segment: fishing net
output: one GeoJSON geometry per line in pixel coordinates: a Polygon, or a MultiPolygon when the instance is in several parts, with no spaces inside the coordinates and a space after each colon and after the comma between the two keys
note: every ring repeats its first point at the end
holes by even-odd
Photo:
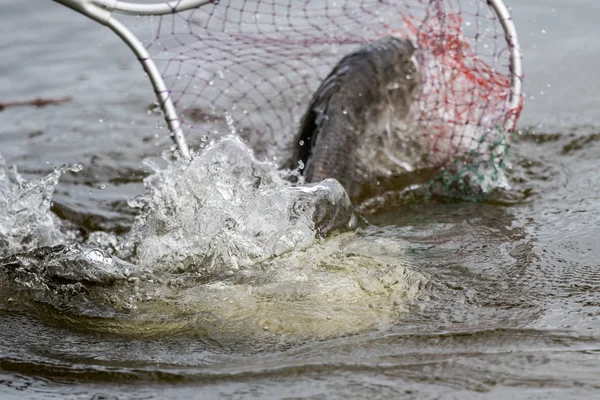
{"type": "Polygon", "coordinates": [[[154,84],[160,106],[179,149],[185,157],[189,154],[182,133],[186,134],[193,147],[202,147],[208,140],[233,131],[245,139],[259,156],[285,164],[284,160],[298,140],[295,135],[315,91],[341,58],[367,44],[386,36],[408,38],[416,49],[414,56],[418,77],[406,77],[420,81],[418,96],[412,101],[414,110],[405,124],[410,137],[418,142],[419,158],[412,157],[409,150],[388,156],[407,166],[406,171],[432,168],[442,171],[444,186],[464,186],[465,179],[483,183],[502,169],[511,134],[521,111],[521,63],[516,34],[508,11],[501,0],[182,0],[151,4],[147,1],[131,3],[112,0],[56,0],[91,17],[115,30],[137,54],[154,84]],[[151,15],[142,26],[154,31],[141,49],[132,44],[132,38],[112,16],[111,12],[151,15]]]}
{"type": "Polygon", "coordinates": [[[451,169],[461,176],[475,172],[478,180],[485,179],[481,167],[501,168],[512,130],[520,113],[521,101],[514,99],[514,80],[522,77],[514,77],[512,43],[503,29],[503,21],[485,0],[221,0],[187,11],[159,17],[154,37],[146,43],[151,55],[158,63],[182,122],[184,130],[193,143],[232,129],[248,140],[257,153],[276,160],[281,159],[289,147],[312,95],[340,58],[361,46],[387,35],[410,38],[416,46],[422,90],[416,102],[419,109],[413,122],[414,134],[423,139],[431,166],[451,169]],[[461,168],[449,168],[458,162],[461,168]]]}

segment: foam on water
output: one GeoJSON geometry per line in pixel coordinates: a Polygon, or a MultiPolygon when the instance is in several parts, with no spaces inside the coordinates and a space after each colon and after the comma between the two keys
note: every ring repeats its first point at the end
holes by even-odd
{"type": "Polygon", "coordinates": [[[374,235],[346,233],[318,242],[303,250],[293,251],[255,263],[253,267],[229,277],[207,282],[191,274],[158,274],[161,283],[157,283],[156,276],[138,282],[136,310],[121,328],[123,332],[140,331],[156,334],[181,330],[200,330],[219,343],[231,336],[237,338],[276,335],[298,338],[322,339],[363,332],[374,329],[384,329],[398,323],[416,305],[415,300],[424,299],[423,290],[431,277],[412,268],[405,253],[408,246],[401,241],[374,235]]]}

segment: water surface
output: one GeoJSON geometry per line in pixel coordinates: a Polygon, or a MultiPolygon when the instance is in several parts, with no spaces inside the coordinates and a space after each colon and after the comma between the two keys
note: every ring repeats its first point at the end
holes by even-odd
{"type": "MultiPolygon", "coordinates": [[[[282,185],[267,164],[241,157],[254,172],[230,181],[217,181],[205,167],[216,160],[207,158],[186,175],[174,165],[153,200],[167,211],[187,209],[176,201],[185,190],[211,198],[202,188],[222,187],[224,197],[233,186],[261,177],[263,192],[243,191],[257,203],[230,204],[231,221],[201,227],[188,215],[157,213],[141,224],[127,201],[144,192],[143,179],[154,170],[142,161],[150,157],[163,167],[159,153],[170,145],[159,116],[146,112],[153,94],[133,56],[112,34],[53,2],[2,4],[0,10],[7,32],[0,40],[5,57],[0,66],[0,99],[4,101],[45,97],[73,96],[71,103],[45,108],[11,108],[0,112],[0,152],[8,165],[15,165],[25,179],[36,181],[63,164],[82,164],[81,172],[63,174],[52,196],[52,209],[63,225],[41,226],[34,241],[68,240],[110,248],[112,236],[90,235],[94,231],[122,234],[136,228],[147,246],[127,278],[95,274],[78,286],[59,272],[21,271],[8,277],[18,284],[0,286],[0,392],[4,398],[180,398],[200,396],[234,398],[593,398],[599,389],[600,359],[600,254],[596,245],[600,232],[597,113],[600,102],[596,73],[599,5],[591,0],[524,1],[512,6],[526,59],[526,106],[511,156],[510,190],[498,192],[485,202],[402,201],[369,218],[371,225],[312,244],[304,242],[314,233],[305,217],[317,201],[282,185]],[[298,211],[294,229],[282,231],[275,218],[255,229],[264,236],[239,236],[270,215],[287,212],[284,204],[298,211]],[[223,238],[213,252],[192,251],[218,234],[223,238]],[[270,258],[259,250],[268,245],[279,255],[270,258]],[[165,237],[176,251],[160,253],[165,237]],[[270,212],[244,218],[252,208],[270,212]],[[167,223],[174,220],[184,228],[179,232],[167,223]],[[193,182],[186,186],[176,179],[180,175],[193,182]],[[158,262],[164,269],[142,270],[158,262]]],[[[194,216],[217,213],[206,202],[194,209],[194,216]]],[[[192,147],[202,144],[201,137],[190,137],[192,147]]],[[[225,153],[242,154],[234,143],[225,153]]],[[[237,167],[220,160],[223,170],[237,167]]],[[[321,193],[338,193],[333,185],[321,193]]],[[[45,197],[34,192],[30,201],[45,197]]]]}

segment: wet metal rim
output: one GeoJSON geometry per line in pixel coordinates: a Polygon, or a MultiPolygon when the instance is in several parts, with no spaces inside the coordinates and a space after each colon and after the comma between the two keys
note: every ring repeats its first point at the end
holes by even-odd
{"type": "Polygon", "coordinates": [[[506,121],[505,128],[509,130],[513,129],[519,116],[520,109],[522,104],[523,66],[522,61],[522,56],[518,39],[517,31],[509,11],[502,0],[487,0],[488,4],[492,8],[499,18],[501,24],[505,33],[506,40],[509,46],[510,56],[511,90],[511,94],[508,101],[508,106],[512,114],[510,118],[506,121]]]}

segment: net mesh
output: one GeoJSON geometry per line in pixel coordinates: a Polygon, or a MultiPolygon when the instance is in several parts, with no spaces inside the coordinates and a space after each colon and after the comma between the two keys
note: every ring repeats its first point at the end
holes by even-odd
{"type": "Polygon", "coordinates": [[[422,89],[416,102],[418,110],[412,122],[415,135],[422,139],[430,166],[446,168],[459,162],[463,170],[478,170],[482,165],[500,168],[511,134],[505,128],[508,121],[516,122],[521,108],[509,109],[508,100],[511,93],[511,73],[509,45],[498,17],[484,0],[220,0],[189,11],[152,19],[157,27],[153,38],[146,43],[153,58],[159,65],[183,124],[184,130],[193,147],[208,137],[234,129],[247,140],[258,154],[280,161],[293,142],[295,133],[312,95],[340,58],[361,46],[387,35],[410,38],[416,47],[422,89]]]}

